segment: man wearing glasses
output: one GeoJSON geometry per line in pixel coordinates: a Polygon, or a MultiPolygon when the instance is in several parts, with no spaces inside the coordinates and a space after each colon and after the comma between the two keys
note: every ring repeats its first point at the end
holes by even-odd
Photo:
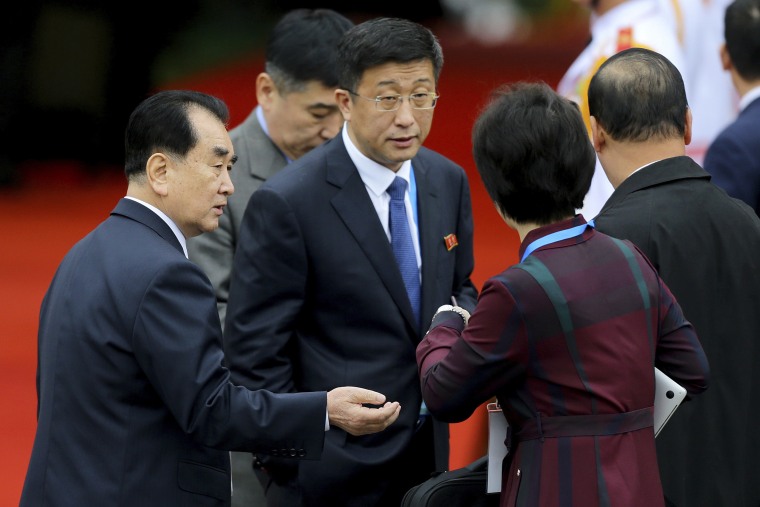
{"type": "Polygon", "coordinates": [[[258,475],[266,490],[268,505],[398,506],[406,489],[448,466],[448,426],[424,413],[414,352],[438,307],[454,301],[472,311],[478,294],[469,278],[473,267],[471,202],[468,181],[462,168],[440,155],[421,147],[431,128],[443,58],[440,44],[429,30],[405,19],[379,18],[357,25],[345,33],[338,48],[340,87],[335,94],[345,122],[342,132],[267,181],[251,198],[243,219],[233,270],[225,331],[225,348],[235,382],[253,388],[266,388],[278,392],[296,392],[349,383],[381,391],[402,406],[399,419],[379,436],[356,438],[333,426],[327,434],[322,461],[299,465],[262,456],[258,475]]]}

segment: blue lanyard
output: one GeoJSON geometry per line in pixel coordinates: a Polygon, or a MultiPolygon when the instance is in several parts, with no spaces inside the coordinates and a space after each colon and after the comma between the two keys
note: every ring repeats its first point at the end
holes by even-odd
{"type": "Polygon", "coordinates": [[[594,221],[592,220],[587,223],[577,226],[552,233],[538,239],[530,243],[526,248],[520,262],[522,262],[535,250],[551,243],[557,242],[574,237],[579,236],[584,232],[587,227],[594,227],[594,221]]]}
{"type": "Polygon", "coordinates": [[[413,168],[410,163],[410,171],[409,194],[410,200],[413,212],[413,218],[415,224],[419,224],[418,219],[417,195],[416,188],[416,181],[414,172],[413,168]]]}

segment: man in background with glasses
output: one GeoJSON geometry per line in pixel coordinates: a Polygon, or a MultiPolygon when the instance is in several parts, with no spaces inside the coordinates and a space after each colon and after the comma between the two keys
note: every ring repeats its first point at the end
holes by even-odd
{"type": "Polygon", "coordinates": [[[398,506],[407,488],[448,467],[448,426],[424,413],[414,353],[437,308],[454,300],[471,311],[478,295],[469,277],[473,268],[472,219],[469,186],[463,168],[422,146],[431,128],[443,58],[439,42],[427,28],[407,20],[379,17],[347,30],[338,47],[339,83],[336,98],[345,122],[341,133],[272,177],[252,196],[244,216],[234,262],[225,329],[225,348],[235,382],[253,388],[267,388],[277,392],[296,392],[349,383],[379,390],[403,406],[398,421],[380,436],[358,439],[333,426],[327,434],[322,459],[309,465],[261,457],[258,474],[264,485],[269,505],[363,506],[398,506]]]}

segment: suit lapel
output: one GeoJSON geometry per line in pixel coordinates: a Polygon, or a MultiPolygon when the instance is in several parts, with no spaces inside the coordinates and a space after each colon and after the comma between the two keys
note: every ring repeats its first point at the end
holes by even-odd
{"type": "Polygon", "coordinates": [[[250,174],[255,178],[265,181],[287,165],[287,160],[283,154],[266,134],[260,125],[255,108],[242,125],[242,136],[235,136],[234,140],[244,143],[246,147],[241,153],[252,154],[256,154],[256,160],[248,160],[247,163],[250,174]]]}
{"type": "Polygon", "coordinates": [[[412,309],[389,242],[370,199],[363,181],[348,154],[340,134],[329,143],[329,150],[325,157],[327,161],[327,182],[339,188],[331,200],[332,205],[367,257],[395,302],[408,324],[417,333],[418,324],[414,320],[412,309]]]}
{"type": "Polygon", "coordinates": [[[440,225],[440,216],[436,211],[439,207],[436,183],[432,175],[432,170],[425,162],[422,157],[418,156],[412,162],[414,172],[417,185],[418,225],[420,233],[420,246],[422,261],[422,306],[420,314],[422,320],[419,336],[422,337],[427,330],[429,322],[426,322],[433,314],[436,309],[436,275],[437,257],[440,251],[439,244],[444,238],[439,237],[440,225]]]}

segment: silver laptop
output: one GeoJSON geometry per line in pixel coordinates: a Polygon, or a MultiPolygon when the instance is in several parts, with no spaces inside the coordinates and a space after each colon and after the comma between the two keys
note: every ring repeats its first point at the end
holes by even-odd
{"type": "Polygon", "coordinates": [[[684,399],[687,393],[686,389],[684,388],[656,367],[655,369],[655,384],[654,417],[654,432],[656,437],[684,399]]]}

